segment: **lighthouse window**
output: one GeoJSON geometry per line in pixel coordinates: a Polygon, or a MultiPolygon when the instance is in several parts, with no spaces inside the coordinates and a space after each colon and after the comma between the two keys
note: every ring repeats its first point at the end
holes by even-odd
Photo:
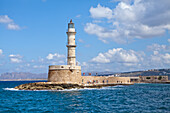
{"type": "Polygon", "coordinates": [[[68,24],[68,28],[74,28],[74,24],[68,24]]]}

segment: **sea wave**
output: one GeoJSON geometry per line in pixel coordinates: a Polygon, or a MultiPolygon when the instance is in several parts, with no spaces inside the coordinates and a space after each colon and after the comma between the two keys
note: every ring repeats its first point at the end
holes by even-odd
{"type": "Polygon", "coordinates": [[[112,86],[99,88],[82,88],[78,89],[76,88],[71,89],[57,90],[58,91],[76,91],[89,90],[114,90],[119,89],[125,86],[120,86],[122,85],[118,86],[112,86]]]}
{"type": "Polygon", "coordinates": [[[3,88],[3,90],[16,91],[20,91],[20,90],[13,88],[3,88]]]}
{"type": "Polygon", "coordinates": [[[21,90],[13,88],[2,88],[3,90],[14,91],[54,91],[52,90],[21,90]]]}

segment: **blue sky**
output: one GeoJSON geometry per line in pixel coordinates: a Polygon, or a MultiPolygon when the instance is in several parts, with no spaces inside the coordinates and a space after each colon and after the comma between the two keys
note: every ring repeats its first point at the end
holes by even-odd
{"type": "Polygon", "coordinates": [[[44,73],[48,72],[48,65],[60,65],[66,64],[66,58],[67,50],[66,45],[67,37],[66,33],[68,21],[72,18],[77,31],[76,38],[77,47],[76,52],[77,60],[82,67],[82,72],[91,71],[105,71],[120,72],[127,71],[144,70],[156,68],[170,68],[170,33],[169,35],[170,27],[170,1],[168,0],[161,1],[147,0],[93,0],[86,0],[82,1],[78,0],[64,0],[60,1],[54,0],[0,0],[0,73],[9,72],[23,72],[44,73]]]}

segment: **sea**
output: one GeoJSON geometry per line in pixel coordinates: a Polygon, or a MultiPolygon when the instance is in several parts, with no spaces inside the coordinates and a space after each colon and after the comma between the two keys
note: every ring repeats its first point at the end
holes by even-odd
{"type": "Polygon", "coordinates": [[[26,83],[31,83],[36,81],[0,81],[0,113],[57,113],[95,113],[140,113],[138,112],[145,113],[170,113],[170,84],[136,84],[127,86],[117,85],[119,86],[106,87],[99,89],[74,89],[58,91],[22,91],[13,89],[15,86],[26,83]]]}

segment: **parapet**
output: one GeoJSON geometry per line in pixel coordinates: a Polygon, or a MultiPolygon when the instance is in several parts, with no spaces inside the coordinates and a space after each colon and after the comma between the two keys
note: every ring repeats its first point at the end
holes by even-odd
{"type": "Polygon", "coordinates": [[[63,70],[72,69],[76,69],[81,70],[81,66],[77,66],[65,65],[51,65],[50,67],[49,65],[49,70],[63,70]]]}

